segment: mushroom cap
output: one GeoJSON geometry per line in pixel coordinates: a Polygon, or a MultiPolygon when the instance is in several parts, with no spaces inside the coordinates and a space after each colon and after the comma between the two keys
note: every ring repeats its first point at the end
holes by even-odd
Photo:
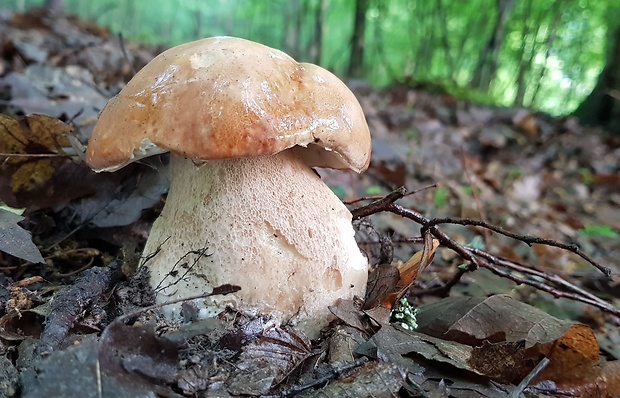
{"type": "Polygon", "coordinates": [[[184,44],[165,51],[140,70],[121,92],[109,101],[101,113],[88,145],[86,161],[95,171],[114,171],[138,159],[167,151],[198,162],[206,160],[272,155],[296,146],[307,147],[299,154],[309,166],[350,169],[360,173],[368,167],[371,152],[370,135],[361,106],[351,91],[335,75],[316,65],[297,62],[281,51],[247,40],[229,37],[213,37],[184,44]]]}

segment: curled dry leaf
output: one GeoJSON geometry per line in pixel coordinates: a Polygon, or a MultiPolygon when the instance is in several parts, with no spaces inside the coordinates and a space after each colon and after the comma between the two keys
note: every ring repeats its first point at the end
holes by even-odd
{"type": "Polygon", "coordinates": [[[538,378],[559,381],[566,377],[574,377],[597,364],[599,360],[599,347],[594,333],[588,326],[560,320],[536,308],[502,295],[497,295],[487,298],[450,298],[418,308],[419,331],[434,336],[474,346],[468,363],[477,373],[489,376],[494,379],[509,382],[517,382],[527,375],[543,357],[548,357],[551,361],[538,378]]]}
{"type": "Polygon", "coordinates": [[[364,305],[364,309],[369,309],[380,306],[391,309],[396,301],[404,296],[420,272],[424,270],[433,260],[435,252],[439,245],[439,241],[435,239],[427,232],[424,237],[424,249],[415,253],[407,262],[398,264],[394,266],[390,264],[382,264],[378,266],[370,273],[367,288],[366,300],[364,305]]]}

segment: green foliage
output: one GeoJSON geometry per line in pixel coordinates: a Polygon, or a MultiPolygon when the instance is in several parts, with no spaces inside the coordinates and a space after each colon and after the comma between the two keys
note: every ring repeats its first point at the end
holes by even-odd
{"type": "Polygon", "coordinates": [[[371,196],[375,196],[380,195],[383,193],[383,189],[379,186],[375,185],[370,185],[372,186],[367,187],[366,192],[367,195],[371,196]]]}
{"type": "Polygon", "coordinates": [[[481,250],[486,250],[486,245],[482,236],[478,235],[477,234],[467,245],[467,246],[473,248],[481,250]]]}
{"type": "Polygon", "coordinates": [[[341,186],[333,186],[335,187],[331,187],[332,192],[338,197],[341,199],[345,197],[346,195],[346,191],[345,187],[341,186]]]}
{"type": "Polygon", "coordinates": [[[418,328],[417,319],[417,312],[415,308],[411,305],[405,297],[403,297],[396,302],[395,305],[390,314],[390,322],[395,324],[401,327],[406,330],[414,330],[418,328]]]}
{"type": "MultiPolygon", "coordinates": [[[[507,14],[506,24],[495,41],[500,46],[486,62],[482,56],[496,27],[499,1],[485,0],[458,1],[454,0],[370,0],[366,16],[364,59],[365,78],[376,86],[385,86],[395,82],[414,81],[440,82],[451,93],[459,97],[487,104],[528,106],[555,114],[569,114],[592,89],[605,62],[606,44],[609,32],[618,22],[619,8],[616,0],[527,0],[515,1],[507,14]],[[477,89],[471,84],[480,65],[490,70],[490,83],[485,89],[477,89]]],[[[171,46],[204,37],[219,35],[231,35],[250,39],[281,49],[302,61],[315,61],[339,75],[345,74],[349,58],[356,0],[210,0],[151,0],[65,0],[67,12],[80,15],[110,28],[113,33],[122,33],[126,38],[171,46]],[[318,25],[323,38],[318,55],[312,56],[318,25]]],[[[41,5],[44,0],[0,0],[1,8],[25,8],[41,5]]]]}
{"type": "Polygon", "coordinates": [[[441,208],[446,206],[448,202],[449,195],[449,191],[447,188],[443,187],[438,187],[435,191],[433,200],[433,204],[435,208],[441,208]]]}
{"type": "Polygon", "coordinates": [[[592,173],[589,169],[585,168],[580,168],[578,171],[582,181],[585,185],[589,185],[593,183],[594,181],[594,177],[592,173]]]}
{"type": "Polygon", "coordinates": [[[615,239],[619,237],[619,235],[611,226],[607,225],[585,225],[583,229],[579,230],[579,234],[586,237],[601,237],[615,239]]]}
{"type": "Polygon", "coordinates": [[[468,185],[465,185],[461,187],[462,192],[466,193],[466,194],[471,196],[473,193],[473,189],[472,187],[468,185]]]}
{"type": "Polygon", "coordinates": [[[406,138],[410,140],[414,140],[418,137],[419,133],[416,129],[412,128],[408,128],[404,133],[406,138]]]}
{"type": "Polygon", "coordinates": [[[508,168],[508,177],[511,179],[518,179],[524,176],[523,172],[520,168],[512,166],[508,168]]]}

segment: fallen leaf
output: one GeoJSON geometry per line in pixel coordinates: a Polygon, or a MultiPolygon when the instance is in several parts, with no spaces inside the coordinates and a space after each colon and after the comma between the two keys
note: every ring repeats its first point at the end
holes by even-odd
{"type": "Polygon", "coordinates": [[[411,371],[418,371],[421,367],[410,357],[420,356],[429,360],[450,364],[460,369],[476,372],[467,362],[471,355],[472,347],[467,345],[434,337],[413,331],[403,331],[390,326],[384,327],[366,342],[356,349],[356,353],[374,358],[383,358],[406,367],[411,371]]]}
{"type": "Polygon", "coordinates": [[[236,364],[238,371],[228,379],[228,391],[232,394],[264,395],[283,380],[307,358],[312,355],[311,344],[305,335],[291,328],[269,327],[260,334],[255,341],[245,346],[240,356],[240,361],[236,364]]]}
{"type": "Polygon", "coordinates": [[[556,381],[576,375],[597,364],[599,360],[599,347],[593,331],[587,326],[558,319],[536,308],[502,295],[496,295],[488,298],[447,298],[432,304],[419,306],[418,313],[419,332],[469,345],[473,347],[468,364],[477,372],[498,380],[510,382],[518,382],[530,372],[544,356],[552,361],[541,373],[540,377],[556,381]]]}
{"type": "Polygon", "coordinates": [[[369,362],[352,372],[345,380],[338,380],[330,383],[325,387],[316,391],[309,392],[299,395],[301,398],[324,398],[357,397],[392,398],[398,396],[398,392],[404,384],[403,370],[395,364],[376,362],[369,362]]]}
{"type": "MultiPolygon", "coordinates": [[[[21,372],[22,387],[21,396],[25,398],[43,398],[52,397],[75,398],[119,398],[152,397],[156,396],[181,398],[181,396],[165,386],[159,385],[123,368],[123,362],[130,367],[135,364],[136,356],[131,356],[126,362],[116,355],[125,352],[135,355],[146,343],[143,334],[131,331],[132,327],[123,325],[111,333],[119,334],[111,339],[102,337],[100,342],[95,335],[88,335],[74,340],[64,349],[55,351],[49,356],[39,358],[21,372]],[[102,352],[113,353],[114,365],[109,360],[102,352]]],[[[140,364],[150,366],[157,364],[146,360],[140,364]]],[[[144,369],[145,374],[154,374],[154,369],[144,369]]]]}
{"type": "Polygon", "coordinates": [[[396,301],[402,297],[408,290],[420,272],[424,270],[433,260],[435,251],[439,246],[439,241],[435,239],[428,233],[424,236],[424,249],[415,253],[408,261],[396,265],[386,264],[382,264],[377,267],[370,273],[367,285],[367,297],[364,305],[364,309],[370,309],[379,305],[389,309],[393,307],[396,301]]]}
{"type": "Polygon", "coordinates": [[[2,162],[0,166],[0,199],[12,207],[26,207],[30,210],[37,207],[34,203],[39,202],[44,198],[55,195],[55,187],[50,182],[57,171],[61,166],[72,162],[67,152],[70,147],[66,135],[72,133],[72,128],[59,120],[48,116],[40,115],[33,115],[16,119],[0,114],[0,158],[2,162]]]}
{"type": "Polygon", "coordinates": [[[33,263],[44,263],[45,261],[36,245],[32,241],[31,235],[17,224],[25,218],[0,208],[0,250],[11,255],[33,263]]]}
{"type": "Polygon", "coordinates": [[[102,333],[98,351],[98,359],[100,363],[102,373],[128,384],[143,385],[146,389],[152,384],[150,381],[172,382],[176,380],[178,360],[178,348],[175,344],[165,339],[155,336],[155,325],[142,325],[128,326],[119,321],[113,321],[102,333]]]}

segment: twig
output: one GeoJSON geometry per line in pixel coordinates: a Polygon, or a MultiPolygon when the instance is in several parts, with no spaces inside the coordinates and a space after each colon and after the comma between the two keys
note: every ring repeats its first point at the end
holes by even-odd
{"type": "Polygon", "coordinates": [[[386,206],[394,202],[403,197],[407,194],[407,190],[403,187],[398,188],[387,195],[378,200],[374,201],[369,204],[352,210],[352,220],[357,220],[364,217],[386,210],[386,206]]]}
{"type": "MultiPolygon", "coordinates": [[[[347,205],[351,205],[362,201],[366,201],[370,200],[374,201],[376,200],[380,200],[384,198],[384,196],[378,195],[376,196],[365,196],[349,201],[343,201],[343,203],[347,205]]],[[[437,186],[437,184],[430,184],[430,185],[411,191],[407,192],[403,197],[413,195],[420,192],[429,189],[438,187],[437,186]]],[[[404,187],[399,188],[399,189],[403,188],[404,190],[404,187]]]]}
{"type": "MultiPolygon", "coordinates": [[[[424,243],[424,238],[420,237],[412,237],[414,238],[409,238],[391,239],[390,242],[394,244],[403,243],[413,243],[420,244],[424,243]]],[[[360,245],[378,245],[383,243],[380,241],[361,240],[357,242],[360,245]]]]}
{"type": "Polygon", "coordinates": [[[545,357],[538,364],[519,384],[508,396],[508,398],[519,398],[522,394],[525,389],[534,378],[550,363],[549,359],[545,357]]]}
{"type": "Polygon", "coordinates": [[[124,38],[121,32],[118,36],[119,38],[119,43],[121,50],[122,53],[125,60],[129,65],[133,74],[135,77],[136,71],[133,64],[130,60],[128,54],[126,50],[124,38]]]}
{"type": "Polygon", "coordinates": [[[292,397],[312,388],[322,387],[330,381],[337,378],[342,377],[342,375],[356,368],[361,366],[368,361],[368,357],[362,357],[352,362],[346,363],[338,367],[333,368],[330,373],[308,383],[301,385],[295,386],[288,390],[282,392],[279,396],[286,397],[292,397]]]}
{"type": "Polygon", "coordinates": [[[462,276],[466,274],[470,270],[460,267],[459,267],[456,272],[449,281],[442,285],[434,288],[427,289],[423,291],[416,291],[408,293],[411,296],[434,295],[440,297],[447,296],[453,286],[454,287],[461,280],[462,276]]]}
{"type": "Polygon", "coordinates": [[[602,272],[609,278],[611,275],[611,269],[598,264],[598,263],[585,253],[579,249],[578,245],[572,244],[565,244],[557,241],[528,235],[516,234],[499,227],[480,220],[466,219],[437,218],[430,220],[425,224],[423,229],[427,229],[430,227],[441,224],[454,224],[468,226],[476,226],[484,228],[525,243],[529,246],[533,244],[537,244],[561,248],[576,254],[602,272]]]}
{"type": "Polygon", "coordinates": [[[402,187],[381,198],[367,205],[352,210],[353,218],[356,219],[380,212],[390,212],[412,220],[421,225],[421,232],[423,236],[428,233],[438,239],[441,245],[454,251],[465,260],[471,263],[464,268],[460,267],[456,274],[446,284],[430,291],[444,295],[457,283],[466,272],[472,271],[481,266],[500,276],[508,279],[518,284],[524,284],[528,285],[557,297],[562,297],[588,304],[607,312],[620,317],[620,310],[605,301],[565,280],[561,276],[549,274],[525,265],[495,256],[485,251],[460,244],[438,228],[439,224],[450,224],[480,227],[523,242],[529,245],[539,244],[561,248],[576,254],[604,273],[609,278],[612,270],[600,265],[576,246],[538,237],[513,233],[480,220],[441,218],[430,219],[413,210],[405,208],[394,202],[406,195],[406,190],[402,187]],[[515,273],[501,269],[501,267],[518,272],[515,273]]]}
{"type": "Polygon", "coordinates": [[[64,290],[57,293],[50,305],[49,315],[46,320],[45,328],[41,336],[36,351],[38,355],[46,355],[51,354],[54,349],[58,348],[66,336],[78,316],[91,301],[100,297],[116,283],[121,277],[121,273],[111,267],[99,268],[87,269],[75,282],[64,290]]]}
{"type": "MultiPolygon", "coordinates": [[[[559,275],[546,273],[531,267],[528,267],[506,259],[494,256],[479,249],[471,248],[472,253],[485,258],[492,263],[512,269],[520,273],[531,275],[548,281],[565,289],[570,290],[600,304],[608,306],[613,309],[608,303],[589,292],[567,281],[559,275]]],[[[554,292],[550,291],[550,293],[557,297],[567,297],[565,296],[559,296],[554,292]]],[[[518,283],[523,283],[522,278],[514,281],[518,283]]]]}
{"type": "Polygon", "coordinates": [[[240,286],[227,284],[226,284],[213,288],[212,292],[173,300],[141,308],[127,314],[118,317],[113,320],[113,322],[123,322],[126,320],[136,317],[141,314],[150,311],[161,308],[165,306],[207,298],[216,295],[225,295],[234,293],[242,289],[240,286]]]}
{"type": "MultiPolygon", "coordinates": [[[[461,160],[463,164],[464,172],[467,179],[472,190],[472,195],[476,203],[476,209],[481,220],[486,220],[486,216],[478,194],[477,193],[471,177],[471,174],[468,166],[464,148],[461,146],[460,150],[461,160]]],[[[485,243],[489,235],[488,231],[485,231],[484,235],[485,243]]]]}

